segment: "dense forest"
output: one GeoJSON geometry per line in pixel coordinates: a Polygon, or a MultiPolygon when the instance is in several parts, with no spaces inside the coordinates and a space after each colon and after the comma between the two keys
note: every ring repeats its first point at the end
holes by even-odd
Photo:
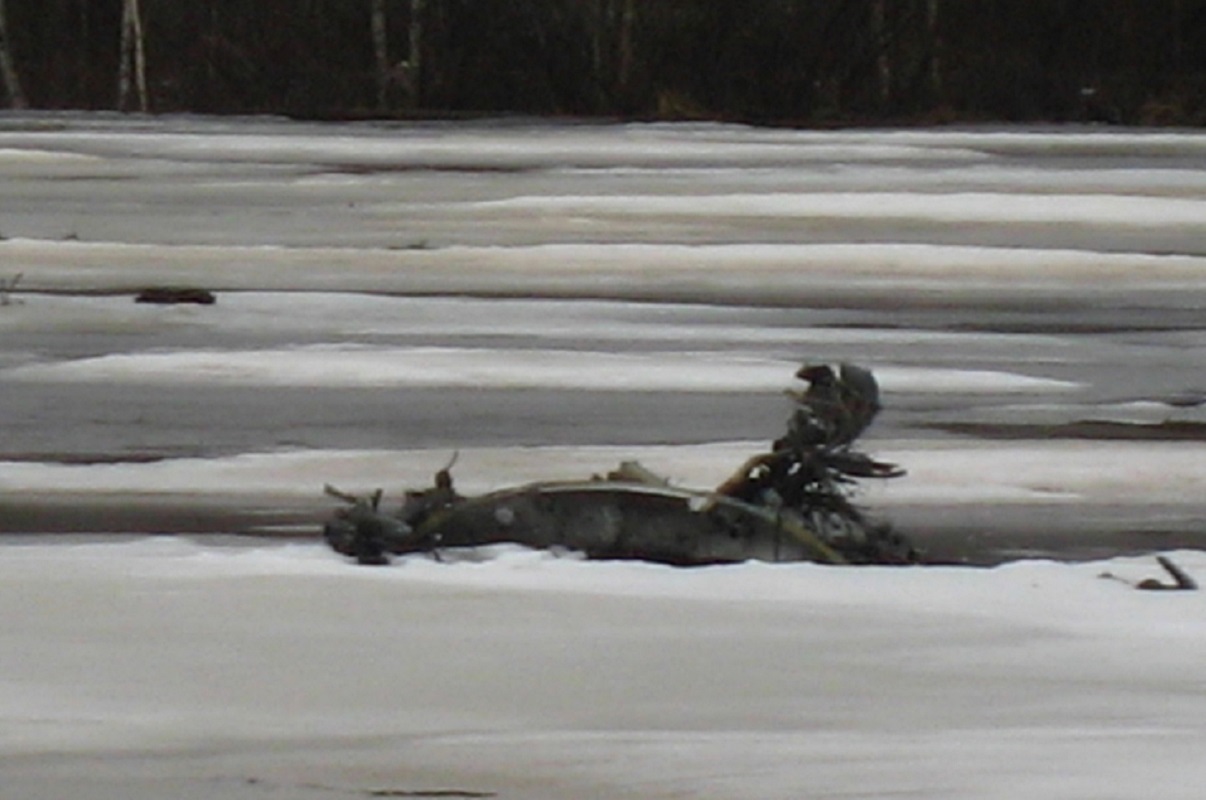
{"type": "Polygon", "coordinates": [[[674,119],[708,118],[795,125],[932,122],[956,120],[1087,121],[1141,124],[1206,125],[1206,0],[206,0],[0,0],[0,105],[47,109],[117,109],[154,112],[273,113],[316,118],[425,116],[508,113],[674,119]]]}

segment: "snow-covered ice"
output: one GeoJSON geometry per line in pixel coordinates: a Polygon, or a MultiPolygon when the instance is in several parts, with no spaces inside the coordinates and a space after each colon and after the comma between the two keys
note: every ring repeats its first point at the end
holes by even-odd
{"type": "MultiPolygon", "coordinates": [[[[1200,592],[1139,592],[1125,584],[1159,574],[1151,558],[1077,564],[1025,562],[988,570],[746,565],[692,570],[635,564],[583,562],[504,546],[471,560],[410,558],[390,569],[354,570],[316,544],[260,546],[199,544],[179,539],[149,539],[116,544],[8,542],[0,569],[0,603],[24,610],[0,630],[5,657],[0,696],[5,791],[15,797],[310,797],[432,791],[491,792],[500,797],[685,797],[739,799],[901,795],[970,798],[1197,796],[1206,731],[1201,661],[1206,655],[1206,612],[1200,592]]],[[[1189,572],[1206,573],[1201,552],[1172,554],[1189,572]]]]}
{"type": "MultiPolygon", "coordinates": [[[[31,364],[9,369],[7,377],[13,381],[168,383],[184,386],[191,383],[314,386],[410,386],[482,388],[550,387],[605,391],[775,391],[789,384],[799,363],[686,352],[635,355],[575,350],[522,350],[500,360],[496,349],[434,348],[387,348],[358,345],[314,345],[306,347],[248,351],[226,350],[153,352],[103,356],[45,365],[31,364]],[[590,371],[581,368],[585,360],[591,363],[590,371]]],[[[877,373],[885,391],[1019,392],[1071,390],[1075,383],[993,371],[885,367],[877,373]]]]}

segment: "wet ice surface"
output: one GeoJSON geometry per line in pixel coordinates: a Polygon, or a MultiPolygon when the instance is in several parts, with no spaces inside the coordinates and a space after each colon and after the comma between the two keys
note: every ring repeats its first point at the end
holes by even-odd
{"type": "Polygon", "coordinates": [[[781,393],[800,361],[852,360],[876,370],[887,406],[864,442],[870,453],[904,464],[910,477],[867,489],[861,499],[917,534],[942,530],[943,555],[1108,557],[1172,546],[1190,574],[1206,574],[1201,555],[1206,280],[1206,137],[1198,133],[1095,130],[794,132],[711,125],[550,125],[534,121],[451,125],[307,125],[271,120],[158,119],[0,115],[0,281],[21,272],[20,290],[0,310],[0,522],[6,532],[57,530],[43,511],[64,508],[80,530],[111,534],[105,545],[60,538],[6,540],[0,565],[0,785],[21,797],[311,797],[441,789],[495,792],[501,797],[786,797],[907,793],[930,797],[1197,796],[1203,742],[1197,593],[1138,593],[1102,571],[1133,581],[1156,574],[1150,558],[1074,564],[1024,562],[994,569],[834,570],[805,565],[692,570],[585,563],[506,549],[439,564],[415,558],[386,571],[355,570],[317,545],[113,538],[101,510],[147,508],[152,521],[206,520],[205,508],[287,508],[312,525],[325,481],[353,490],[421,485],[458,449],[457,484],[465,491],[604,471],[630,456],[688,486],[711,486],[781,431],[789,406],[781,393]],[[214,307],[135,305],[132,292],[153,284],[201,285],[218,293],[214,307]]]}

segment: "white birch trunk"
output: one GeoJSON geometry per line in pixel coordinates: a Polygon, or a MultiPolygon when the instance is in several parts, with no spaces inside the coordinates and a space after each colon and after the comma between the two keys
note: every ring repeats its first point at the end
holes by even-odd
{"type": "Polygon", "coordinates": [[[118,99],[119,110],[129,110],[132,85],[138,96],[138,109],[143,112],[148,111],[148,99],[145,62],[145,45],[141,14],[138,0],[123,0],[123,11],[121,32],[118,99]]]}
{"type": "Polygon", "coordinates": [[[21,85],[12,55],[7,20],[7,14],[4,0],[0,0],[0,76],[9,99],[10,106],[15,109],[23,109],[29,106],[21,85]]]}

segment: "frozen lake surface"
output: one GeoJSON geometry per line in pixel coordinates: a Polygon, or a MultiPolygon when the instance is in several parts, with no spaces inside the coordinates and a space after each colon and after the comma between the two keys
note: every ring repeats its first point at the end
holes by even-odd
{"type": "Polygon", "coordinates": [[[0,563],[0,660],[0,786],[22,798],[330,796],[447,789],[512,797],[1012,797],[1196,797],[1201,778],[1201,606],[1195,593],[1138,593],[1101,572],[1135,580],[1155,574],[1152,560],[1116,557],[1167,549],[1201,578],[1206,416],[1206,134],[1087,129],[805,132],[710,125],[549,124],[537,121],[400,125],[54,115],[0,115],[0,281],[22,278],[0,307],[0,532],[7,534],[0,563]],[[863,442],[869,453],[903,464],[909,477],[867,488],[861,498],[945,561],[996,562],[1029,554],[1096,561],[894,571],[748,566],[690,571],[577,562],[506,550],[443,566],[418,559],[381,572],[355,570],[314,544],[128,538],[133,534],[313,532],[325,510],[324,481],[355,491],[421,485],[458,449],[457,486],[472,492],[537,478],[592,475],[633,456],[684,485],[712,486],[781,432],[790,407],[782,394],[800,362],[844,360],[870,366],[881,380],[886,408],[863,442]],[[213,307],[134,304],[137,289],[188,284],[215,291],[213,307]]]}
{"type": "MultiPolygon", "coordinates": [[[[640,458],[645,447],[692,445],[683,455],[706,457],[705,445],[757,447],[780,434],[789,406],[780,393],[801,361],[851,360],[874,369],[884,385],[886,409],[867,438],[868,449],[898,457],[913,473],[873,494],[914,535],[953,530],[1004,552],[1045,552],[1036,533],[1129,535],[1128,549],[1191,544],[1206,507],[1194,462],[1206,420],[1202,308],[1206,306],[1206,136],[1196,133],[1085,129],[804,132],[717,125],[553,125],[537,122],[312,125],[272,120],[17,114],[0,118],[0,277],[21,274],[20,293],[0,314],[0,458],[0,487],[22,502],[1,530],[276,530],[313,521],[323,481],[340,478],[356,490],[424,484],[454,449],[462,452],[457,479],[478,489],[508,484],[539,458],[548,478],[569,467],[604,472],[612,463],[559,462],[552,454],[618,445],[640,458]],[[153,307],[130,302],[136,289],[162,284],[205,286],[220,297],[213,307],[153,307]],[[199,478],[233,459],[260,466],[242,473],[237,499],[199,478]],[[1043,462],[1042,476],[993,465],[1002,442],[1043,462]],[[174,477],[195,466],[201,471],[187,492],[174,477]],[[365,455],[360,473],[345,466],[350,453],[365,455]],[[237,501],[242,516],[214,516],[237,501]],[[134,507],[160,511],[136,520],[134,507]]],[[[714,481],[741,461],[728,464],[671,465],[673,478],[714,481]]]]}

